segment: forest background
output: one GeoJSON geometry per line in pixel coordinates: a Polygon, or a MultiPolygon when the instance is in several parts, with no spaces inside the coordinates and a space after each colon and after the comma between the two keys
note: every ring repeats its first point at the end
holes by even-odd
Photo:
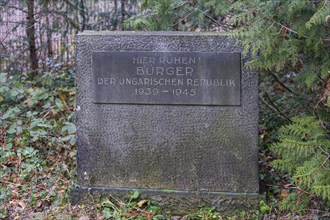
{"type": "Polygon", "coordinates": [[[255,0],[68,0],[0,0],[0,207],[0,218],[7,219],[177,219],[330,219],[330,197],[330,56],[330,0],[279,0],[275,1],[255,0]],[[163,210],[151,201],[139,200],[139,192],[132,192],[129,200],[121,201],[111,196],[102,198],[93,206],[69,206],[69,190],[75,183],[76,152],[74,115],[75,109],[75,34],[85,30],[197,31],[228,32],[239,42],[243,49],[243,55],[252,57],[247,67],[260,72],[260,103],[259,138],[260,142],[259,165],[263,191],[267,197],[267,201],[261,201],[258,209],[229,214],[220,213],[211,207],[203,207],[197,212],[174,217],[168,210],[163,210]]]}

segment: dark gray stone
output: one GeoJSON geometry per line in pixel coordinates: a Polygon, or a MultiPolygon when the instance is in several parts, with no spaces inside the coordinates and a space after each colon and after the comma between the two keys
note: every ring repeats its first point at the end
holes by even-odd
{"type": "MultiPolygon", "coordinates": [[[[142,195],[147,194],[151,191],[156,195],[161,191],[171,190],[172,194],[168,197],[167,204],[173,204],[169,207],[179,207],[182,196],[188,198],[192,197],[194,201],[199,201],[199,195],[203,195],[203,201],[214,205],[219,208],[225,206],[242,207],[238,201],[247,197],[252,197],[250,205],[257,205],[256,198],[259,192],[258,169],[258,75],[244,68],[245,59],[241,61],[239,66],[242,70],[240,86],[240,106],[233,106],[237,101],[228,106],[159,105],[105,104],[99,104],[95,102],[111,102],[111,92],[100,92],[107,94],[99,99],[97,94],[98,88],[94,88],[92,69],[96,70],[97,66],[92,67],[93,52],[115,55],[115,52],[145,52],[188,53],[198,54],[203,53],[238,53],[242,51],[229,36],[212,33],[152,32],[85,32],[77,36],[77,133],[78,155],[77,167],[79,187],[72,190],[72,203],[78,203],[92,191],[117,193],[120,187],[125,191],[138,188],[142,190],[142,195]]],[[[187,104],[187,100],[178,100],[175,104],[187,104]]],[[[137,100],[130,98],[131,103],[141,103],[137,100]]],[[[116,96],[125,98],[126,94],[116,96]]],[[[165,103],[172,104],[167,98],[165,103]]],[[[227,97],[239,97],[237,94],[227,97]]],[[[165,197],[170,194],[166,194],[159,197],[165,197]]],[[[197,104],[204,104],[203,100],[197,104]]]]}
{"type": "MultiPolygon", "coordinates": [[[[217,207],[217,209],[221,214],[234,212],[238,210],[254,210],[261,199],[265,199],[257,193],[231,193],[215,192],[193,191],[186,191],[147,189],[142,189],[142,193],[140,199],[150,200],[167,209],[167,211],[170,210],[172,215],[184,215],[188,213],[193,213],[199,210],[197,208],[206,207],[217,207]]],[[[124,200],[128,198],[132,189],[130,188],[119,188],[97,187],[88,188],[84,187],[80,187],[71,189],[72,203],[75,204],[91,204],[99,202],[99,196],[115,196],[116,199],[124,200]]]]}
{"type": "Polygon", "coordinates": [[[145,104],[177,104],[181,105],[185,104],[194,105],[240,105],[240,89],[241,65],[240,53],[209,53],[187,52],[92,52],[93,91],[95,103],[145,104]]]}

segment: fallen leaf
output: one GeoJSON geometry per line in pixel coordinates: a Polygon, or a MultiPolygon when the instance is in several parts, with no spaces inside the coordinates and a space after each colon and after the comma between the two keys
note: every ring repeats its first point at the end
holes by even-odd
{"type": "Polygon", "coordinates": [[[69,92],[69,95],[72,96],[76,95],[76,91],[73,91],[69,92]]]}
{"type": "Polygon", "coordinates": [[[21,205],[21,208],[25,209],[26,205],[23,201],[19,201],[16,203],[18,203],[20,207],[21,205]]]}
{"type": "Polygon", "coordinates": [[[37,206],[37,207],[41,207],[42,203],[42,201],[38,201],[37,206]]]}
{"type": "Polygon", "coordinates": [[[179,216],[173,216],[169,219],[172,220],[180,220],[182,218],[179,216]]]}
{"type": "Polygon", "coordinates": [[[131,217],[139,216],[138,215],[138,213],[123,213],[122,216],[130,218],[131,217]]]}
{"type": "Polygon", "coordinates": [[[142,200],[137,203],[138,207],[142,207],[144,204],[148,202],[148,200],[142,200]]]}
{"type": "Polygon", "coordinates": [[[282,199],[286,198],[288,196],[289,192],[290,191],[286,189],[282,189],[279,197],[282,199]]]}
{"type": "Polygon", "coordinates": [[[60,93],[60,98],[64,103],[67,97],[66,96],[66,95],[62,93],[61,95],[60,93]]]}

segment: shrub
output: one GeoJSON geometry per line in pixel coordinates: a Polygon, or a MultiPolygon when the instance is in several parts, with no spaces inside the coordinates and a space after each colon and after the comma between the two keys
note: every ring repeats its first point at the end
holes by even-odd
{"type": "MultiPolygon", "coordinates": [[[[330,140],[327,136],[325,129],[320,121],[313,117],[304,116],[302,117],[296,117],[292,119],[292,123],[281,128],[280,131],[279,141],[271,146],[271,150],[280,156],[280,159],[274,160],[272,163],[275,168],[288,173],[292,178],[293,183],[297,185],[301,190],[306,191],[323,199],[328,203],[330,200],[330,140]]],[[[292,200],[293,196],[287,198],[292,200]]]]}
{"type": "Polygon", "coordinates": [[[37,76],[32,80],[27,78],[23,75],[11,75],[8,73],[0,73],[0,144],[1,148],[0,153],[0,218],[11,216],[11,212],[31,207],[40,208],[53,204],[61,204],[66,202],[68,198],[66,192],[70,183],[69,181],[74,175],[72,170],[75,160],[75,125],[73,124],[74,114],[74,102],[75,98],[74,75],[72,71],[62,70],[54,72],[45,72],[42,76],[37,76]]]}

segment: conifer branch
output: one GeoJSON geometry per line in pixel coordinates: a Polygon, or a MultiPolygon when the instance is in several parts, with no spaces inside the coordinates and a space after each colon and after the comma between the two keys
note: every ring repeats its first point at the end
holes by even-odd
{"type": "Polygon", "coordinates": [[[280,142],[272,145],[271,149],[283,158],[279,159],[271,163],[281,171],[290,171],[290,175],[292,175],[293,183],[302,189],[307,191],[309,193],[314,194],[325,200],[330,200],[330,190],[328,170],[330,156],[328,150],[329,150],[330,142],[325,136],[325,131],[321,126],[320,121],[314,117],[303,116],[305,117],[296,117],[292,119],[293,123],[281,128],[281,133],[279,138],[280,142]],[[292,141],[295,143],[290,143],[292,141]]]}
{"type": "Polygon", "coordinates": [[[268,72],[281,86],[292,94],[297,95],[298,95],[298,94],[294,92],[289,88],[282,82],[281,81],[272,71],[268,71],[268,72]]]}
{"type": "Polygon", "coordinates": [[[290,118],[288,118],[285,114],[281,112],[278,108],[273,102],[270,98],[267,92],[265,92],[267,98],[271,104],[269,104],[265,101],[263,97],[261,95],[260,97],[265,104],[274,111],[278,113],[283,117],[289,121],[290,122],[292,122],[290,118]]]}

